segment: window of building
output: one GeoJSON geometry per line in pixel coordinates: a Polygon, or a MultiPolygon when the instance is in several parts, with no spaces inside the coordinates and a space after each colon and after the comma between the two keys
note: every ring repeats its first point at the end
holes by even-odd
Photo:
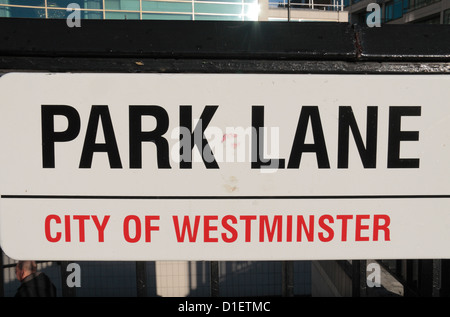
{"type": "Polygon", "coordinates": [[[224,4],[200,3],[196,3],[195,6],[195,13],[216,14],[236,15],[240,15],[242,12],[242,5],[224,4]]]}
{"type": "Polygon", "coordinates": [[[444,11],[443,19],[443,23],[446,24],[450,24],[450,9],[446,9],[448,10],[444,11]]]}
{"type": "Polygon", "coordinates": [[[440,24],[440,14],[434,14],[436,15],[429,16],[425,18],[418,20],[414,21],[414,23],[429,24],[440,24]]]}
{"type": "Polygon", "coordinates": [[[132,20],[136,20],[140,19],[140,14],[137,12],[108,12],[108,10],[105,14],[105,18],[108,19],[113,19],[132,20]]]}
{"type": "MultiPolygon", "coordinates": [[[[49,7],[47,14],[47,18],[54,19],[67,19],[68,17],[72,12],[65,9],[50,9],[49,7]]],[[[81,18],[84,19],[103,19],[103,12],[101,11],[81,11],[81,18]]]]}
{"type": "Polygon", "coordinates": [[[0,4],[10,4],[24,6],[45,6],[45,0],[0,0],[0,4]]]}
{"type": "Polygon", "coordinates": [[[117,10],[124,10],[139,11],[140,9],[140,1],[138,0],[105,0],[105,7],[106,9],[117,10]]]}
{"type": "Polygon", "coordinates": [[[147,19],[152,20],[192,20],[192,15],[191,13],[187,14],[169,14],[155,13],[157,14],[151,13],[143,13],[142,15],[142,19],[147,20],[147,19]]]}
{"type": "MultiPolygon", "coordinates": [[[[74,0],[47,0],[47,7],[50,8],[67,8],[70,4],[74,3],[79,4],[80,8],[87,9],[103,9],[103,1],[101,0],[78,1],[74,0]]],[[[37,6],[37,3],[32,5],[37,6]]],[[[43,7],[46,4],[42,4],[43,7]]]]}
{"type": "Polygon", "coordinates": [[[144,11],[161,12],[183,12],[190,13],[192,10],[192,5],[191,1],[187,2],[171,1],[146,1],[142,3],[142,10],[144,11]]]}
{"type": "Polygon", "coordinates": [[[407,12],[409,8],[409,0],[392,0],[394,1],[387,2],[385,6],[385,22],[386,22],[400,18],[404,15],[403,14],[407,12]]]}
{"type": "Polygon", "coordinates": [[[412,10],[417,9],[422,7],[427,6],[436,2],[442,1],[440,0],[411,0],[411,8],[412,10]]]}
{"type": "Polygon", "coordinates": [[[46,17],[45,8],[37,8],[17,7],[9,7],[7,11],[8,13],[7,17],[11,17],[30,18],[44,18],[46,17]]]}

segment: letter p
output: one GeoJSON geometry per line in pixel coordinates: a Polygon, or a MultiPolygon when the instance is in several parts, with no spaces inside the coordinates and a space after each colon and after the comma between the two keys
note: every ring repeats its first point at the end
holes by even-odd
{"type": "Polygon", "coordinates": [[[65,142],[73,140],[78,136],[80,129],[80,118],[78,113],[74,107],[63,105],[41,105],[42,142],[43,168],[55,168],[55,142],[65,142]],[[57,114],[67,118],[68,124],[67,129],[63,131],[55,131],[54,122],[54,118],[57,114]]]}

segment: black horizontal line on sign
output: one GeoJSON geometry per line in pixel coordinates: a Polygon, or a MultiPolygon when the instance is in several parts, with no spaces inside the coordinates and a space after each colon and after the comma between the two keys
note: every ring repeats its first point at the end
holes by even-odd
{"type": "Polygon", "coordinates": [[[109,196],[101,195],[1,195],[1,199],[88,199],[113,199],[136,200],[140,199],[145,200],[223,200],[268,200],[272,199],[285,200],[329,199],[331,200],[336,199],[443,199],[450,198],[450,195],[337,195],[297,196],[293,195],[281,196],[254,196],[250,195],[246,196],[197,196],[193,195],[179,196],[129,196],[113,195],[109,196]]]}

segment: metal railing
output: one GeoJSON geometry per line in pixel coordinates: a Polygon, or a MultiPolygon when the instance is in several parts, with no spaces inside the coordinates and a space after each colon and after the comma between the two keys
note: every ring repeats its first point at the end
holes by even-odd
{"type": "MultiPolygon", "coordinates": [[[[310,262],[289,261],[229,262],[205,261],[196,262],[176,261],[161,261],[157,262],[147,261],[111,262],[105,261],[73,262],[80,265],[79,287],[70,286],[68,282],[73,280],[72,272],[69,268],[70,261],[37,261],[37,271],[46,273],[56,288],[58,297],[82,297],[105,296],[146,297],[176,297],[263,296],[289,297],[296,296],[310,296],[310,273],[308,267],[310,262]],[[178,270],[183,266],[189,269],[185,270],[178,270]]],[[[14,276],[16,261],[0,264],[0,297],[13,297],[20,284],[14,276]]]]}
{"type": "Polygon", "coordinates": [[[269,1],[269,8],[279,8],[302,9],[323,10],[334,11],[344,11],[344,0],[331,0],[327,1],[313,0],[279,0],[277,1],[269,1]]]}

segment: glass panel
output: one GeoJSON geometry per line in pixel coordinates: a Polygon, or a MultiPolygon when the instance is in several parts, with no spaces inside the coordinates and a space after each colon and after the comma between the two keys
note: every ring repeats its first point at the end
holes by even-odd
{"type": "Polygon", "coordinates": [[[17,5],[36,6],[40,6],[45,7],[45,0],[11,0],[7,1],[0,1],[0,3],[4,3],[8,4],[17,5]]]}
{"type": "MultiPolygon", "coordinates": [[[[301,8],[299,9],[306,8],[310,8],[310,1],[306,0],[301,0],[297,1],[293,2],[295,3],[291,3],[291,7],[294,8],[301,8]]],[[[287,1],[284,2],[287,4],[287,1]]],[[[320,2],[319,3],[320,5],[320,2]]]]}
{"type": "Polygon", "coordinates": [[[424,6],[431,4],[435,2],[438,2],[442,0],[412,0],[414,1],[413,5],[412,3],[413,7],[412,9],[417,9],[424,6]]]}
{"type": "Polygon", "coordinates": [[[257,4],[246,4],[248,5],[244,5],[244,14],[248,15],[249,14],[254,14],[254,13],[259,11],[259,5],[257,4]]]}
{"type": "Polygon", "coordinates": [[[126,19],[131,20],[140,19],[140,17],[139,13],[129,12],[106,12],[105,14],[105,18],[108,19],[126,19]]]}
{"type": "Polygon", "coordinates": [[[48,18],[55,19],[66,19],[68,15],[72,13],[73,12],[67,12],[66,10],[48,9],[48,18]]]}
{"type": "Polygon", "coordinates": [[[101,0],[90,0],[85,4],[85,8],[92,9],[103,9],[103,1],[101,0]]]}
{"type": "Polygon", "coordinates": [[[393,11],[393,19],[396,19],[402,17],[403,13],[403,5],[402,1],[396,1],[394,2],[393,11]]]}
{"type": "Polygon", "coordinates": [[[388,3],[390,4],[386,4],[385,9],[385,21],[387,22],[391,20],[392,20],[393,12],[393,8],[392,3],[388,3]]]}
{"type": "Polygon", "coordinates": [[[385,22],[395,19],[401,18],[403,15],[408,9],[409,5],[409,1],[407,0],[395,0],[386,4],[385,11],[385,22]]]}
{"type": "Polygon", "coordinates": [[[258,17],[260,12],[260,8],[258,4],[248,4],[244,6],[244,18],[245,20],[256,21],[258,20],[258,17]]]}
{"type": "Polygon", "coordinates": [[[139,0],[105,0],[105,7],[106,9],[115,10],[134,10],[138,11],[140,9],[140,5],[139,0]]]}
{"type": "Polygon", "coordinates": [[[91,0],[87,1],[83,0],[47,0],[47,6],[49,7],[62,8],[66,8],[70,5],[68,4],[74,3],[78,4],[80,8],[95,9],[102,9],[102,0],[91,0]]]}
{"type": "Polygon", "coordinates": [[[195,13],[208,13],[229,14],[241,14],[242,12],[242,5],[228,4],[221,4],[201,3],[196,3],[195,6],[195,13]]]}
{"type": "MultiPolygon", "coordinates": [[[[269,0],[269,7],[274,8],[287,8],[288,2],[288,0],[269,0]]],[[[305,0],[300,0],[295,3],[291,3],[291,7],[298,7],[300,8],[305,6],[301,4],[307,3],[306,7],[307,6],[309,5],[309,1],[305,0]]]]}
{"type": "Polygon", "coordinates": [[[445,11],[444,14],[444,19],[443,23],[446,24],[450,24],[450,9],[449,9],[445,11]]]}
{"type": "Polygon", "coordinates": [[[409,7],[409,0],[403,0],[403,12],[406,13],[408,11],[409,7]]]}
{"type": "Polygon", "coordinates": [[[195,2],[218,2],[225,3],[223,2],[230,3],[242,3],[242,0],[195,0],[195,2]]]}
{"type": "Polygon", "coordinates": [[[76,3],[81,7],[83,7],[83,2],[81,1],[59,0],[48,0],[47,5],[48,7],[63,8],[67,8],[68,5],[72,3],[76,3]]]}
{"type": "Polygon", "coordinates": [[[145,11],[171,12],[192,12],[192,3],[175,2],[153,1],[147,1],[142,3],[142,10],[145,11]]]}
{"type": "Polygon", "coordinates": [[[85,19],[103,19],[103,12],[99,11],[86,11],[82,13],[82,18],[85,19]]]}
{"type": "Polygon", "coordinates": [[[192,16],[187,14],[159,14],[143,13],[142,17],[143,19],[152,20],[192,20],[192,16]]]}
{"type": "MultiPolygon", "coordinates": [[[[65,10],[53,9],[49,9],[48,12],[48,18],[57,19],[67,19],[68,15],[69,15],[73,12],[68,12],[65,10]]],[[[81,18],[84,19],[103,19],[103,12],[101,11],[81,11],[81,18]]]]}
{"type": "Polygon", "coordinates": [[[45,18],[45,9],[22,8],[11,7],[10,8],[10,17],[30,18],[45,18]]]}
{"type": "Polygon", "coordinates": [[[108,9],[115,10],[119,10],[120,8],[120,4],[119,0],[105,0],[105,8],[108,9]]]}
{"type": "Polygon", "coordinates": [[[196,14],[195,16],[195,20],[213,20],[232,21],[241,21],[242,19],[242,17],[238,16],[234,16],[208,15],[202,15],[196,14]]]}
{"type": "Polygon", "coordinates": [[[122,10],[135,10],[139,11],[140,9],[140,1],[138,0],[120,0],[120,6],[122,10]]]}
{"type": "Polygon", "coordinates": [[[0,7],[0,17],[10,17],[10,8],[8,7],[0,7]]]}

